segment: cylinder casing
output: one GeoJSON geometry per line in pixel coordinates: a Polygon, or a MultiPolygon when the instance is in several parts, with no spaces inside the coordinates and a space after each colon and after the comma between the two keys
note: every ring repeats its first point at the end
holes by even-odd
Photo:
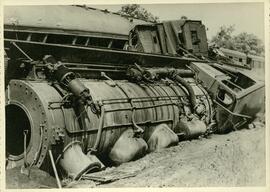
{"type": "MultiPolygon", "coordinates": [[[[63,105],[63,96],[52,86],[46,81],[35,81],[13,80],[10,83],[7,91],[8,103],[7,107],[15,105],[24,110],[31,124],[31,136],[28,148],[28,162],[40,167],[46,155],[48,148],[53,148],[56,146],[64,147],[72,141],[80,141],[83,147],[83,151],[86,152],[92,149],[96,141],[99,124],[103,122],[101,138],[97,148],[97,154],[108,153],[122,133],[129,128],[135,129],[136,125],[144,129],[143,138],[150,137],[148,128],[165,122],[173,131],[178,132],[176,126],[179,122],[179,118],[187,112],[189,108],[188,97],[187,92],[184,88],[172,81],[164,83],[161,82],[148,84],[137,84],[126,81],[116,81],[114,86],[106,81],[87,80],[81,79],[84,85],[89,89],[94,102],[98,103],[104,110],[104,116],[102,120],[100,115],[96,115],[88,107],[86,111],[89,117],[90,122],[86,120],[85,127],[81,126],[78,116],[75,112],[74,108],[63,105]]],[[[211,108],[208,97],[203,90],[193,83],[191,84],[199,102],[203,101],[206,109],[211,108]]],[[[14,167],[23,164],[23,155],[11,155],[9,158],[9,166],[14,167]]],[[[208,109],[205,119],[209,119],[211,115],[208,109]]],[[[10,116],[16,117],[16,114],[8,114],[7,122],[10,116]]],[[[8,134],[6,142],[10,142],[8,134]]]]}

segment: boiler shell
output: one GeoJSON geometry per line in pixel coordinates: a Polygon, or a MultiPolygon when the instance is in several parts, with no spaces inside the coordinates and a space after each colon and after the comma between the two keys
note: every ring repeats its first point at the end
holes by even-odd
{"type": "MultiPolygon", "coordinates": [[[[164,83],[150,84],[137,84],[126,81],[117,81],[114,87],[110,81],[101,81],[80,79],[89,90],[94,101],[100,103],[105,110],[103,122],[103,126],[101,138],[98,147],[98,154],[108,153],[123,131],[129,128],[134,128],[132,120],[132,115],[134,112],[134,122],[144,129],[143,137],[149,137],[148,129],[154,125],[161,123],[166,123],[173,131],[177,131],[176,126],[182,113],[182,109],[183,103],[188,109],[188,95],[185,89],[181,86],[173,82],[169,84],[164,83]]],[[[87,107],[87,113],[91,119],[85,131],[79,125],[78,119],[73,108],[61,107],[61,102],[63,98],[57,90],[46,81],[36,81],[12,80],[7,90],[8,106],[13,105],[23,108],[31,123],[31,139],[27,149],[28,153],[27,158],[30,164],[33,163],[37,166],[40,167],[46,156],[48,148],[63,139],[63,147],[69,143],[77,140],[82,142],[84,150],[89,150],[93,147],[97,137],[97,130],[101,121],[101,117],[96,115],[87,107]],[[58,135],[62,131],[64,136],[58,135]]],[[[16,156],[9,158],[9,166],[14,167],[23,164],[23,155],[16,156]]],[[[204,92],[194,84],[191,84],[197,96],[204,97],[204,92]]],[[[8,114],[11,118],[17,114],[8,114]]]]}

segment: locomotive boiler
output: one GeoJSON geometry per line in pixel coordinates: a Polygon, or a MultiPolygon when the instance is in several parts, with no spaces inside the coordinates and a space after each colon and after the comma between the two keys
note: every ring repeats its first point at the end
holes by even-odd
{"type": "MultiPolygon", "coordinates": [[[[95,10],[83,7],[69,6],[50,6],[41,14],[35,6],[29,7],[13,7],[5,9],[5,49],[8,59],[5,72],[6,96],[6,146],[7,168],[22,166],[29,167],[35,166],[51,173],[53,166],[51,166],[49,152],[53,154],[53,164],[62,175],[76,179],[80,178],[83,174],[102,169],[106,165],[115,165],[137,159],[149,152],[177,144],[181,140],[195,138],[215,132],[223,132],[239,128],[253,119],[263,103],[264,84],[243,74],[223,68],[203,58],[143,52],[126,49],[129,44],[130,31],[137,24],[147,24],[147,22],[128,18],[105,11],[95,10]],[[85,15],[85,21],[78,25],[77,20],[71,19],[81,14],[85,15]],[[112,28],[110,22],[121,22],[121,28],[112,28]],[[91,23],[94,17],[101,18],[102,22],[91,23]],[[70,20],[63,18],[64,15],[69,15],[70,20]],[[29,17],[30,13],[37,17],[29,17]],[[251,100],[257,96],[257,100],[251,100]]],[[[206,54],[204,49],[208,46],[203,46],[204,50],[195,52],[206,54]]],[[[196,28],[201,29],[198,25],[191,22],[196,28]]]]}

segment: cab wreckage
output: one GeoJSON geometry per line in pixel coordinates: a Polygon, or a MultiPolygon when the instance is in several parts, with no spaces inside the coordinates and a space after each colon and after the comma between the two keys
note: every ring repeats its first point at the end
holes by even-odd
{"type": "Polygon", "coordinates": [[[213,133],[224,133],[238,129],[251,122],[264,105],[264,83],[239,71],[224,67],[208,57],[208,47],[205,28],[201,21],[183,20],[152,23],[117,14],[82,6],[48,6],[40,8],[36,6],[5,7],[4,20],[4,44],[6,57],[5,70],[6,105],[6,169],[23,166],[26,169],[37,167],[61,179],[69,177],[75,180],[100,170],[109,165],[116,165],[140,158],[148,152],[174,145],[183,140],[196,138],[213,133]]]}

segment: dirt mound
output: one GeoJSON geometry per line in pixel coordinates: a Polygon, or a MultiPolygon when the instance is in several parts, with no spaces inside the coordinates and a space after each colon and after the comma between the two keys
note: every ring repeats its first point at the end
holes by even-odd
{"type": "MultiPolygon", "coordinates": [[[[131,177],[118,180],[114,182],[100,185],[98,183],[96,187],[191,187],[207,187],[258,186],[264,186],[266,182],[265,179],[265,128],[257,123],[249,129],[245,129],[227,134],[223,135],[212,135],[208,138],[204,138],[190,141],[184,141],[175,146],[151,153],[140,159],[135,161],[123,164],[117,167],[108,168],[103,172],[105,176],[108,172],[120,173],[136,173],[131,177]],[[256,128],[251,128],[255,126],[256,124],[256,128]]],[[[20,167],[6,171],[6,178],[7,188],[42,188],[46,187],[55,188],[57,187],[55,179],[43,171],[32,168],[30,178],[20,173],[20,167]]],[[[65,187],[78,188],[85,188],[95,187],[95,182],[88,180],[83,180],[78,183],[72,183],[65,187]]]]}
{"type": "Polygon", "coordinates": [[[143,158],[136,161],[123,164],[115,169],[128,172],[136,171],[140,172],[134,177],[120,180],[104,185],[99,185],[102,187],[189,187],[214,186],[218,187],[223,186],[265,186],[265,130],[263,127],[253,129],[246,129],[229,133],[225,135],[212,135],[211,138],[205,138],[198,140],[187,141],[181,142],[176,146],[149,154],[143,158]]]}
{"type": "Polygon", "coordinates": [[[36,168],[31,168],[29,178],[27,175],[23,174],[21,174],[21,169],[19,166],[18,168],[14,168],[9,170],[6,170],[6,188],[11,189],[18,189],[43,188],[57,188],[56,180],[47,173],[43,171],[36,168]]]}

